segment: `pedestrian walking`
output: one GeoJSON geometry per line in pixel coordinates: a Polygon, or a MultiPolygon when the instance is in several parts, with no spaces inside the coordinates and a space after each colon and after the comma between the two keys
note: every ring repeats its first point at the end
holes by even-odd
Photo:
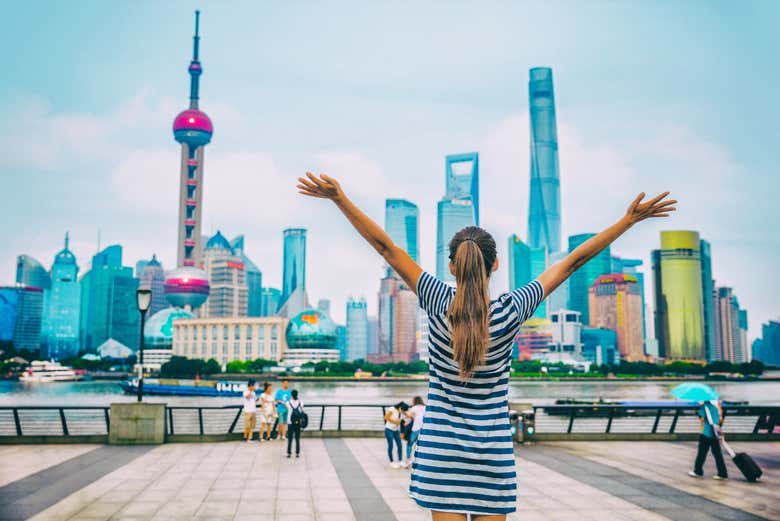
{"type": "MultiPolygon", "coordinates": [[[[625,215],[613,225],[583,243],[528,284],[491,300],[488,291],[489,278],[498,268],[495,240],[485,231],[472,225],[459,231],[449,241],[449,270],[456,282],[457,289],[423,271],[403,248],[396,245],[387,233],[348,198],[337,181],[328,175],[298,177],[300,194],[331,200],[360,234],[384,259],[418,297],[420,305],[427,313],[429,324],[429,386],[427,404],[412,467],[410,495],[420,506],[431,509],[433,521],[464,521],[470,516],[473,521],[500,521],[516,510],[516,473],[508,406],[508,385],[513,340],[523,322],[531,316],[542,300],[576,271],[635,224],[647,218],[666,216],[675,209],[664,193],[645,203],[643,192],[630,205],[625,215]]],[[[392,413],[385,417],[389,448],[395,421],[392,413]]]]}
{"type": "Polygon", "coordinates": [[[300,400],[298,391],[294,389],[290,394],[290,400],[285,404],[288,411],[288,419],[287,458],[291,458],[291,452],[293,440],[295,441],[295,453],[297,459],[300,454],[300,440],[301,430],[305,428],[306,418],[306,414],[304,410],[303,402],[300,400]]]}
{"type": "Polygon", "coordinates": [[[243,394],[244,431],[243,435],[246,442],[250,442],[252,439],[257,420],[257,416],[256,412],[257,408],[257,396],[255,392],[257,385],[255,381],[250,379],[247,384],[247,388],[243,394]]]}
{"type": "Polygon", "coordinates": [[[717,472],[713,479],[720,480],[724,480],[728,479],[728,475],[721,449],[720,440],[722,432],[723,415],[721,402],[717,400],[702,402],[697,412],[700,423],[700,433],[698,443],[698,448],[693,470],[688,472],[691,477],[701,478],[703,475],[703,467],[708,451],[711,451],[716,464],[717,472]]]}
{"type": "Polygon", "coordinates": [[[276,391],[275,398],[275,402],[277,415],[278,431],[280,439],[285,440],[286,439],[288,420],[289,420],[288,413],[289,411],[287,403],[291,398],[291,393],[289,390],[289,381],[286,379],[282,381],[281,388],[276,391]]]}
{"type": "Polygon", "coordinates": [[[274,422],[276,414],[276,409],[274,403],[274,399],[272,395],[272,387],[270,383],[266,382],[264,384],[264,390],[260,397],[260,441],[270,441],[271,437],[271,432],[274,422]]]}
{"type": "Polygon", "coordinates": [[[405,404],[402,401],[387,410],[384,416],[385,426],[384,430],[387,443],[387,454],[392,468],[400,468],[403,460],[402,455],[402,450],[401,435],[400,431],[402,423],[402,418],[404,414],[403,408],[405,404]],[[397,462],[393,458],[393,447],[395,444],[397,455],[397,462]]]}
{"type": "Polygon", "coordinates": [[[412,403],[412,407],[405,413],[412,421],[411,428],[407,439],[406,450],[406,459],[402,464],[403,468],[408,468],[411,464],[413,451],[423,425],[423,421],[425,410],[425,404],[421,396],[414,396],[412,403]]]}

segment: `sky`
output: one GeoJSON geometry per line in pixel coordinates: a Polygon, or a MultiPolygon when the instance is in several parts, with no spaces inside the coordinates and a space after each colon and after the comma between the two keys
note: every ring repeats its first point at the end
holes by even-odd
{"type": "Polygon", "coordinates": [[[155,253],[167,269],[175,266],[180,148],[172,137],[172,119],[187,106],[194,9],[201,9],[201,107],[214,122],[214,136],[205,153],[203,232],[245,236],[246,253],[261,268],[265,286],[281,287],[283,228],[308,227],[307,284],[311,301],[329,297],[335,321],[344,322],[346,298],[364,296],[374,314],[383,263],[328,202],[297,196],[294,179],[308,169],[338,178],[349,197],[382,224],[385,198],[405,198],[420,206],[421,265],[435,271],[436,202],[444,195],[444,155],[472,151],[480,153],[481,224],[497,238],[501,267],[490,284],[494,293],[507,289],[506,242],[512,232],[526,239],[529,188],[528,69],[539,65],[553,68],[559,140],[563,236],[599,231],[619,219],[636,193],[670,191],[680,202],[673,217],[638,224],[612,245],[614,255],[644,259],[646,277],[651,277],[649,251],[660,246],[660,230],[697,229],[712,245],[715,284],[733,287],[741,306],[748,310],[750,339],[760,336],[760,324],[780,315],[780,204],[778,95],[780,43],[773,33],[780,11],[778,2],[676,1],[514,2],[289,2],[147,1],[18,2],[5,7],[0,46],[4,51],[0,99],[0,193],[2,197],[0,284],[13,283],[16,255],[28,253],[49,267],[67,231],[83,274],[99,245],[122,244],[126,266],[155,253]]]}

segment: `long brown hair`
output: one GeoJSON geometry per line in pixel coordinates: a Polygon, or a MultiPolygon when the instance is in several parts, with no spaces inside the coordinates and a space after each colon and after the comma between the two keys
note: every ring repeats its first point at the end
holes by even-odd
{"type": "Polygon", "coordinates": [[[449,244],[449,258],[453,265],[457,286],[457,290],[447,312],[451,333],[454,359],[458,364],[461,379],[468,379],[476,366],[484,361],[489,341],[489,308],[490,300],[488,288],[488,280],[496,258],[496,244],[491,235],[479,227],[469,226],[456,233],[449,244]]]}

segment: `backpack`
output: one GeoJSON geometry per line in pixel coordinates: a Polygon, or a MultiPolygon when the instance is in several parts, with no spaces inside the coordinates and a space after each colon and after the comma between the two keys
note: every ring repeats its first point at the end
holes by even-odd
{"type": "Polygon", "coordinates": [[[298,427],[302,430],[308,426],[308,415],[303,411],[300,401],[298,406],[293,408],[291,413],[290,422],[292,426],[298,427]]]}

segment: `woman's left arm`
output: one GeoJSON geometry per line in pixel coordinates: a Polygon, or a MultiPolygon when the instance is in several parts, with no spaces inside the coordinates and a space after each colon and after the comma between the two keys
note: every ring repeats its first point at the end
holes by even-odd
{"type": "Polygon", "coordinates": [[[302,177],[298,178],[299,183],[297,187],[300,193],[308,196],[332,200],[362,237],[377,251],[405,282],[409,288],[416,293],[417,282],[422,272],[420,266],[401,248],[396,245],[387,233],[348,198],[337,181],[329,176],[322,174],[318,177],[307,171],[306,178],[302,177]]]}

